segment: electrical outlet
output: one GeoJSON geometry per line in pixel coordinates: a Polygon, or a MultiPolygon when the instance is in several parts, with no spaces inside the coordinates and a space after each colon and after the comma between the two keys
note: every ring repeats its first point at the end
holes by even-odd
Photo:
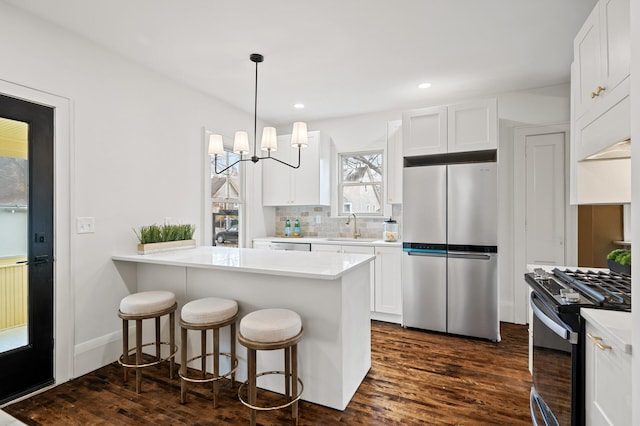
{"type": "Polygon", "coordinates": [[[77,217],[77,234],[95,233],[95,217],[77,217]]]}

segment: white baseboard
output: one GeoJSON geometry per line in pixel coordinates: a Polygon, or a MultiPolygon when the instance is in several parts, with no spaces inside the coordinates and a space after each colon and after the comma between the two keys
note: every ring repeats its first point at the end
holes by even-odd
{"type": "Polygon", "coordinates": [[[117,360],[122,353],[122,337],[121,332],[113,332],[94,339],[75,345],[74,356],[74,376],[78,377],[100,368],[117,360]]]}
{"type": "Polygon", "coordinates": [[[374,320],[400,324],[402,323],[402,316],[398,314],[389,314],[385,313],[375,312],[371,311],[371,319],[374,320]]]}

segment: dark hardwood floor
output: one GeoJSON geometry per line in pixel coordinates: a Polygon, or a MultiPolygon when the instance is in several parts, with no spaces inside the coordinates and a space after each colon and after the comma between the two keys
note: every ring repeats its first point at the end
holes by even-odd
{"type": "MultiPolygon", "coordinates": [[[[405,329],[393,324],[372,322],[372,368],[344,412],[305,402],[300,403],[300,425],[371,425],[392,424],[467,425],[531,425],[528,408],[531,380],[527,366],[527,326],[502,323],[502,342],[496,343],[480,340],[405,329]]],[[[179,379],[168,379],[168,364],[145,370],[141,395],[135,395],[135,380],[130,380],[128,387],[123,384],[121,367],[114,363],[43,393],[4,408],[7,412],[28,425],[136,425],[141,424],[174,425],[248,424],[248,410],[237,400],[237,390],[232,390],[228,381],[222,384],[219,408],[212,409],[210,386],[192,385],[187,404],[179,404],[179,379]]],[[[265,425],[287,424],[288,410],[258,413],[258,423],[265,425]]]]}

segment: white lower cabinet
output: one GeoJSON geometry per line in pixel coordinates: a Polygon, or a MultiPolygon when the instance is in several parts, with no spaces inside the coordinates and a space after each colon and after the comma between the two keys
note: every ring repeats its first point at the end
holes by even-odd
{"type": "MultiPolygon", "coordinates": [[[[357,246],[346,245],[341,247],[343,253],[368,254],[375,254],[373,246],[357,246]]],[[[370,310],[374,312],[375,304],[375,266],[376,262],[369,262],[370,268],[370,310]]]]}
{"type": "Polygon", "coordinates": [[[379,319],[388,320],[399,323],[401,319],[402,309],[401,276],[401,256],[402,252],[399,247],[375,247],[376,260],[375,261],[375,305],[373,311],[386,316],[379,319]]]}
{"type": "Polygon", "coordinates": [[[375,254],[375,261],[370,263],[371,270],[370,295],[370,308],[372,315],[372,319],[396,323],[400,324],[402,317],[401,267],[401,257],[402,251],[400,247],[365,246],[361,245],[312,244],[312,251],[342,253],[375,254]]]}
{"type": "Polygon", "coordinates": [[[606,331],[587,321],[586,323],[585,354],[585,403],[586,425],[631,425],[631,354],[627,353],[614,343],[606,331]]]}

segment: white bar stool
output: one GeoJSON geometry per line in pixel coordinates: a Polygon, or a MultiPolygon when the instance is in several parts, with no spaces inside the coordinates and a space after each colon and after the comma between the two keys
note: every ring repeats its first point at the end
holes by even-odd
{"type": "Polygon", "coordinates": [[[186,403],[187,382],[203,383],[208,382],[213,382],[213,406],[217,407],[220,379],[231,376],[231,387],[235,387],[235,373],[238,363],[236,355],[236,324],[238,316],[238,306],[236,301],[232,300],[210,297],[189,302],[182,308],[179,322],[181,327],[181,363],[179,374],[181,381],[181,404],[186,403]],[[201,330],[201,355],[187,359],[187,340],[188,330],[201,330]],[[230,353],[220,353],[219,337],[220,329],[226,326],[230,326],[230,353]],[[201,359],[201,372],[200,377],[189,377],[187,370],[188,363],[197,359],[201,359]],[[230,361],[230,368],[228,372],[220,375],[220,356],[226,356],[230,361]],[[213,330],[213,352],[207,353],[206,336],[207,330],[213,330]],[[206,361],[209,356],[213,357],[213,374],[207,374],[206,361]]]}
{"type": "Polygon", "coordinates": [[[285,309],[264,309],[250,313],[241,319],[238,337],[239,342],[247,348],[248,378],[239,388],[238,395],[241,402],[250,409],[250,425],[256,425],[256,411],[266,411],[292,407],[292,420],[295,425],[298,421],[298,401],[302,395],[304,384],[298,377],[297,344],[303,335],[303,330],[300,316],[296,312],[285,309]],[[258,377],[272,374],[283,374],[285,379],[285,395],[287,402],[277,406],[270,406],[266,407],[257,405],[257,386],[256,382],[258,377]],[[257,350],[277,350],[284,349],[284,371],[271,371],[256,373],[257,350]],[[247,402],[242,397],[242,389],[248,384],[247,395],[247,402]],[[300,384],[300,390],[298,393],[298,384],[300,384]]]}
{"type": "Polygon", "coordinates": [[[177,349],[175,342],[175,313],[177,306],[174,293],[167,291],[149,291],[131,294],[121,300],[118,315],[122,320],[123,342],[123,353],[118,361],[124,368],[124,382],[128,382],[128,369],[136,369],[136,393],[140,393],[142,376],[141,369],[156,365],[166,360],[170,360],[170,378],[173,378],[175,366],[174,359],[177,349]],[[142,320],[155,318],[155,342],[142,344],[142,320]],[[162,342],[160,336],[160,318],[165,315],[169,315],[170,342],[162,342]],[[142,356],[143,347],[152,345],[156,347],[155,361],[143,363],[142,356]],[[135,336],[136,342],[135,347],[129,349],[129,320],[135,320],[135,336]],[[165,358],[161,358],[161,348],[164,344],[169,347],[169,355],[165,358]],[[135,352],[135,364],[130,363],[129,358],[131,352],[135,352]]]}

